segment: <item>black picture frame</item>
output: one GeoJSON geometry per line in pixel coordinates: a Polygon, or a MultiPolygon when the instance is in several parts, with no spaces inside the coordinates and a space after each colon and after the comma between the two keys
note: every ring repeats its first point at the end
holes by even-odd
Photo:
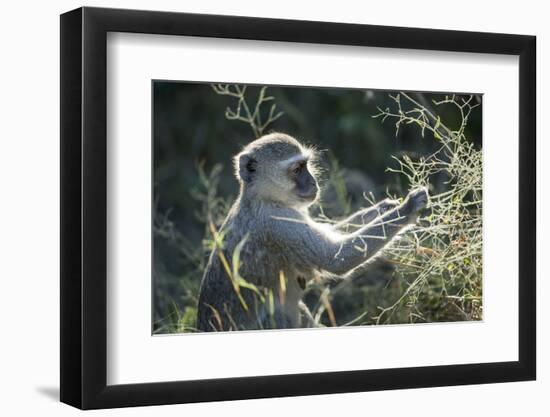
{"type": "Polygon", "coordinates": [[[288,396],[532,380],[536,378],[536,128],[536,38],[532,36],[288,20],[83,7],[61,15],[61,330],[61,401],[79,408],[88,409],[288,396]],[[505,362],[266,376],[120,385],[107,385],[106,301],[107,297],[107,180],[106,41],[108,32],[121,32],[277,41],[514,55],[519,56],[519,307],[519,361],[505,362]]]}

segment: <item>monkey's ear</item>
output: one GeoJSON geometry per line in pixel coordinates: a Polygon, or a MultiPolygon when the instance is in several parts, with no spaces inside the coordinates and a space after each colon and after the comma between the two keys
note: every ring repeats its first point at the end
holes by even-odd
{"type": "Polygon", "coordinates": [[[239,178],[243,181],[248,183],[252,181],[256,171],[257,161],[249,154],[245,153],[241,153],[235,157],[236,173],[239,178]]]}

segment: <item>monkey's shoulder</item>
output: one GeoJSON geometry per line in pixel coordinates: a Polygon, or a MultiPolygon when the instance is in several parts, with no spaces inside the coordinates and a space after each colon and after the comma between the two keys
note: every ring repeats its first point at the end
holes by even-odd
{"type": "Polygon", "coordinates": [[[306,214],[296,210],[283,207],[264,207],[257,210],[241,210],[230,214],[224,223],[223,230],[226,235],[231,237],[232,240],[241,239],[246,235],[250,238],[268,239],[279,234],[280,231],[295,227],[299,224],[307,223],[309,218],[306,214]]]}
{"type": "Polygon", "coordinates": [[[296,230],[300,227],[309,223],[310,220],[308,215],[298,210],[282,208],[274,209],[265,214],[265,218],[264,220],[266,231],[273,237],[278,237],[281,233],[285,234],[292,230],[296,230]]]}
{"type": "Polygon", "coordinates": [[[276,208],[265,208],[255,211],[248,211],[242,210],[235,216],[228,217],[222,232],[226,240],[225,248],[230,252],[235,250],[239,245],[241,258],[246,257],[257,258],[271,257],[273,261],[278,255],[283,255],[284,249],[280,246],[285,242],[281,237],[292,232],[288,229],[296,228],[296,225],[306,221],[306,217],[298,211],[274,207],[276,208]]]}

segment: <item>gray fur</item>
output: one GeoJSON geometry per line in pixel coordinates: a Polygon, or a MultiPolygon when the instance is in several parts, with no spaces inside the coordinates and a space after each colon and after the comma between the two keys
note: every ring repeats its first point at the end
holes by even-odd
{"type": "Polygon", "coordinates": [[[412,191],[400,206],[396,201],[385,200],[370,208],[361,210],[334,226],[319,223],[310,218],[307,208],[317,199],[318,187],[314,184],[315,196],[305,200],[296,193],[296,186],[282,161],[293,161],[301,156],[310,156],[309,171],[315,172],[312,159],[314,153],[290,136],[275,132],[252,142],[235,158],[235,171],[240,183],[240,193],[220,230],[223,241],[223,255],[230,265],[236,247],[242,242],[239,271],[240,276],[257,288],[265,298],[263,304],[253,290],[240,285],[241,301],[237,295],[231,277],[227,273],[217,248],[211,254],[200,289],[197,328],[202,331],[236,330],[268,328],[292,328],[309,325],[310,319],[300,317],[305,306],[301,301],[304,283],[323,274],[345,275],[366,262],[393,239],[404,227],[415,222],[418,211],[427,205],[428,195],[424,188],[412,191]],[[285,282],[286,289],[281,288],[281,276],[285,282]]]}

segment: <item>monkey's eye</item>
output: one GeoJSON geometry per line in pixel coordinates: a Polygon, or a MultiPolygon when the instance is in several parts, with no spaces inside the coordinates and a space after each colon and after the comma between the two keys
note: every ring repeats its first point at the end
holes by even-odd
{"type": "Polygon", "coordinates": [[[296,175],[297,175],[302,171],[306,164],[307,163],[299,163],[292,169],[292,173],[296,175]]]}

